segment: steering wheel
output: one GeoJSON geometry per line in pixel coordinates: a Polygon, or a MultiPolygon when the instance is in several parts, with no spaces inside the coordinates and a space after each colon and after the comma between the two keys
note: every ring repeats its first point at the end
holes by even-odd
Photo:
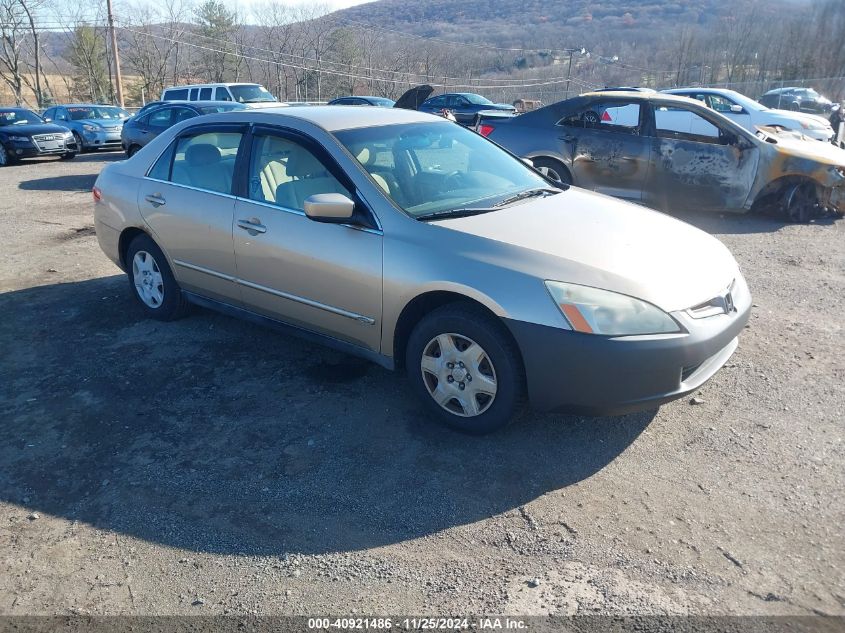
{"type": "Polygon", "coordinates": [[[461,188],[463,187],[463,181],[464,173],[458,170],[455,170],[446,175],[443,182],[444,189],[448,191],[449,190],[461,188]]]}

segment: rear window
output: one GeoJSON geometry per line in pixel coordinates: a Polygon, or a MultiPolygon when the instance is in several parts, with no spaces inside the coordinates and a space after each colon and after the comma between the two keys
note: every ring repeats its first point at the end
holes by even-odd
{"type": "Polygon", "coordinates": [[[202,88],[200,91],[200,95],[199,99],[202,100],[210,100],[211,98],[212,92],[212,88],[208,87],[209,88],[202,88]]]}
{"type": "Polygon", "coordinates": [[[186,88],[184,89],[172,89],[165,91],[164,100],[187,100],[188,96],[188,89],[186,88]]]}

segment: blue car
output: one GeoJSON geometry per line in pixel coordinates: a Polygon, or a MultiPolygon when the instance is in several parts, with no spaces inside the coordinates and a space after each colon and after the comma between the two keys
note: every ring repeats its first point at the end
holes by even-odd
{"type": "Polygon", "coordinates": [[[494,111],[498,113],[516,114],[516,108],[508,104],[497,104],[480,95],[472,93],[446,93],[427,99],[418,107],[419,111],[435,114],[439,114],[444,110],[450,110],[458,122],[467,125],[471,124],[479,113],[494,111]]]}
{"type": "Polygon", "coordinates": [[[70,130],[75,138],[80,151],[86,151],[105,148],[110,149],[121,149],[121,133],[124,121],[131,116],[126,110],[115,106],[92,104],[68,104],[52,107],[45,111],[44,116],[45,121],[52,122],[70,130]]]}

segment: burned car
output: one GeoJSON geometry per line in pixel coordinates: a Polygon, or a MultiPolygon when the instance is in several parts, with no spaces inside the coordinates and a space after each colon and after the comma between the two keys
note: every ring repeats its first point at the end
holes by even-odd
{"type": "Polygon", "coordinates": [[[754,134],[697,101],[665,94],[611,93],[588,93],[511,119],[481,122],[477,131],[523,158],[531,159],[537,169],[556,180],[647,205],[662,211],[705,210],[743,213],[752,210],[776,210],[792,221],[806,221],[823,210],[845,213],[845,151],[828,144],[804,142],[765,127],[754,134]]]}

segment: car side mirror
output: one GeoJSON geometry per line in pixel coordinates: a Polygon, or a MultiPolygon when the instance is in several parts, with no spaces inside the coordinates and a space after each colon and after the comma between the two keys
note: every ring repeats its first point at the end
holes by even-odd
{"type": "Polygon", "coordinates": [[[730,106],[730,111],[733,113],[740,114],[744,113],[744,110],[742,106],[738,104],[734,104],[730,106]]]}
{"type": "Polygon", "coordinates": [[[312,220],[320,222],[333,223],[346,223],[351,220],[354,212],[355,204],[352,200],[343,194],[335,193],[327,193],[323,194],[315,194],[306,198],[304,202],[304,210],[307,217],[312,220]]]}
{"type": "Polygon", "coordinates": [[[44,121],[50,123],[48,122],[52,122],[52,119],[48,117],[44,117],[44,121]]]}

